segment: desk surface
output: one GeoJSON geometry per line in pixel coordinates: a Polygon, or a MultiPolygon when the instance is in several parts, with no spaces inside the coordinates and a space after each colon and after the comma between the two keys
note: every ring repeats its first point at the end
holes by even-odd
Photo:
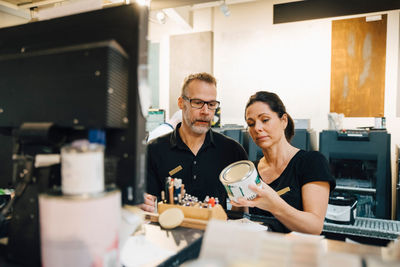
{"type": "MultiPolygon", "coordinates": [[[[141,253],[140,257],[151,256],[147,259],[143,259],[144,264],[141,266],[178,266],[183,262],[197,257],[199,252],[203,234],[204,232],[201,230],[179,227],[172,230],[165,230],[160,228],[158,224],[154,223],[147,223],[149,224],[144,224],[141,230],[136,232],[132,238],[143,237],[149,242],[150,246],[147,246],[147,249],[151,249],[150,253],[141,253]],[[156,253],[158,252],[155,250],[169,252],[164,254],[156,253]],[[154,257],[157,255],[162,257],[154,257]],[[155,248],[151,246],[158,246],[155,248]]],[[[322,239],[322,244],[325,252],[334,252],[352,254],[362,256],[375,256],[381,259],[382,255],[382,252],[384,248],[376,246],[349,243],[345,242],[327,239],[322,239]]],[[[121,258],[124,256],[123,253],[131,254],[137,264],[137,255],[134,255],[136,248],[128,245],[121,253],[121,258]]],[[[0,266],[19,266],[9,263],[4,262],[4,253],[0,259],[0,266]]]]}
{"type": "MultiPolygon", "coordinates": [[[[150,261],[142,266],[153,266],[157,265],[164,266],[177,266],[189,259],[197,258],[199,252],[202,239],[204,232],[200,230],[179,227],[172,230],[164,230],[156,223],[143,224],[143,229],[137,232],[134,236],[145,236],[147,240],[155,244],[161,248],[172,253],[161,258],[158,258],[150,261]],[[197,242],[197,246],[192,248],[192,252],[187,248],[197,242]],[[195,256],[192,255],[194,251],[195,256]]],[[[375,256],[382,259],[383,247],[351,243],[328,239],[321,239],[322,245],[325,252],[333,252],[351,254],[363,257],[364,256],[375,256]]]]}
{"type": "Polygon", "coordinates": [[[200,250],[201,241],[204,231],[200,230],[180,227],[170,230],[161,229],[157,223],[145,223],[126,243],[121,253],[121,262],[127,265],[131,262],[135,261],[137,264],[138,257],[140,257],[140,262],[145,266],[153,266],[160,265],[171,266],[169,265],[177,266],[183,262],[197,257],[200,250]]]}
{"type": "Polygon", "coordinates": [[[326,252],[332,252],[345,253],[354,254],[362,256],[374,256],[381,257],[382,255],[382,247],[370,245],[357,244],[334,240],[326,239],[322,239],[322,243],[326,252]]]}

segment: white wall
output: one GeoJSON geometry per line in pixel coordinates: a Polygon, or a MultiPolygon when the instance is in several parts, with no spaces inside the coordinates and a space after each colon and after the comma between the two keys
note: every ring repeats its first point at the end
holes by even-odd
{"type": "MultiPolygon", "coordinates": [[[[367,14],[280,24],[273,25],[273,3],[278,2],[264,0],[247,3],[230,5],[231,15],[226,18],[217,7],[211,11],[195,10],[194,15],[198,20],[194,22],[194,29],[185,31],[186,33],[196,31],[196,25],[208,25],[214,33],[214,74],[218,81],[218,97],[221,101],[222,124],[235,123],[244,125],[244,107],[249,96],[259,90],[267,90],[275,92],[280,96],[285,104],[290,115],[294,118],[311,118],[311,127],[318,132],[328,128],[327,115],[330,109],[331,21],[335,19],[341,19],[353,17],[371,15],[367,14]],[[209,12],[208,16],[203,14],[209,12]]],[[[385,96],[385,114],[388,130],[391,134],[393,182],[395,178],[395,145],[400,143],[400,120],[396,115],[399,103],[399,67],[399,10],[378,13],[388,13],[387,30],[385,96]]],[[[355,128],[359,126],[374,126],[374,118],[345,118],[343,128],[355,128]]],[[[168,73],[168,65],[164,64],[161,72],[168,73]]],[[[169,90],[165,87],[161,90],[169,90]]]]}
{"type": "MultiPolygon", "coordinates": [[[[197,32],[208,31],[212,31],[213,11],[210,7],[206,9],[200,9],[193,13],[193,28],[189,28],[185,25],[180,24],[168,17],[165,24],[160,24],[151,18],[149,25],[149,32],[148,39],[152,42],[156,42],[160,43],[160,63],[159,78],[160,90],[159,95],[160,97],[159,104],[161,108],[166,110],[167,117],[171,117],[173,115],[169,113],[169,63],[170,65],[169,52],[170,47],[169,44],[169,39],[171,35],[176,35],[197,32]]],[[[155,12],[151,12],[150,17],[155,16],[155,12]]]]}
{"type": "Polygon", "coordinates": [[[239,123],[244,124],[243,116],[245,103],[250,95],[259,90],[266,90],[275,92],[280,96],[287,107],[289,114],[296,118],[311,118],[312,127],[320,126],[325,129],[327,125],[326,113],[329,109],[329,95],[322,89],[330,86],[330,21],[292,23],[275,25],[272,24],[272,4],[268,1],[260,1],[255,3],[231,6],[231,16],[227,19],[220,12],[216,12],[214,29],[215,47],[215,74],[220,82],[219,87],[221,94],[223,123],[239,123]],[[310,105],[310,99],[319,99],[318,104],[310,105]]]}
{"type": "Polygon", "coordinates": [[[12,26],[20,24],[26,23],[30,20],[24,18],[11,15],[0,11],[0,28],[12,26]]]}

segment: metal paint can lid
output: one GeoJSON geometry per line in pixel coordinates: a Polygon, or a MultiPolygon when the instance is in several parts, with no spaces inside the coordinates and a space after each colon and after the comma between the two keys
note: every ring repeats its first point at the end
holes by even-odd
{"type": "Polygon", "coordinates": [[[235,162],[229,165],[221,172],[220,177],[220,181],[224,184],[229,184],[238,182],[246,179],[252,175],[256,169],[252,161],[247,160],[243,160],[241,161],[235,162]]]}

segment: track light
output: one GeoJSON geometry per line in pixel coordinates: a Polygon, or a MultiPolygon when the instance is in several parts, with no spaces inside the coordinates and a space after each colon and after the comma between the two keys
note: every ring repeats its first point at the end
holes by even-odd
{"type": "Polygon", "coordinates": [[[223,14],[227,17],[230,15],[230,11],[228,6],[226,4],[225,0],[224,0],[222,4],[220,5],[220,9],[223,14]]]}
{"type": "Polygon", "coordinates": [[[167,17],[165,13],[162,11],[158,11],[156,14],[157,21],[161,24],[165,24],[166,22],[167,17]]]}

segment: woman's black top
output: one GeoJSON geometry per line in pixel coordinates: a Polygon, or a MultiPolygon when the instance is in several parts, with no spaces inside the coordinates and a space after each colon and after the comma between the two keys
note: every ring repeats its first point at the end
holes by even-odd
{"type": "MultiPolygon", "coordinates": [[[[287,166],[279,177],[269,184],[270,187],[276,191],[289,187],[291,189],[280,197],[290,205],[295,208],[302,211],[303,207],[301,190],[302,186],[308,183],[318,181],[327,181],[330,185],[330,191],[334,190],[336,184],[334,178],[331,174],[328,162],[324,156],[319,151],[309,151],[299,150],[290,161],[287,166]]],[[[274,216],[270,212],[256,208],[250,208],[250,214],[266,216],[270,218],[274,216]]],[[[291,231],[289,229],[278,221],[278,223],[271,225],[273,231],[283,232],[286,233],[291,231]]],[[[258,172],[259,159],[254,162],[258,172]]]]}

